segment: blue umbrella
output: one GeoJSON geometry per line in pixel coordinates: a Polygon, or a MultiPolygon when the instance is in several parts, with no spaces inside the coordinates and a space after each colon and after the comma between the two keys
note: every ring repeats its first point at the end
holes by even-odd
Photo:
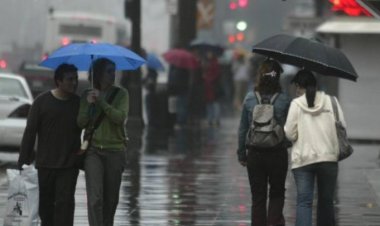
{"type": "Polygon", "coordinates": [[[145,60],[140,56],[124,47],[107,43],[74,43],[60,48],[55,51],[39,64],[40,65],[48,68],[55,69],[62,63],[66,63],[75,65],[80,71],[88,71],[93,61],[99,58],[106,58],[113,61],[116,65],[116,70],[135,70],[140,66],[145,63],[145,60]]]}
{"type": "Polygon", "coordinates": [[[156,55],[154,54],[148,54],[146,63],[147,67],[152,69],[159,70],[164,70],[164,66],[163,65],[156,55]]]}

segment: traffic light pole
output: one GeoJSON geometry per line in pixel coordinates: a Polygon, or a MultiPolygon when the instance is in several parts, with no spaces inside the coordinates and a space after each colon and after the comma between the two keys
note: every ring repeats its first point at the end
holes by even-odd
{"type": "MultiPolygon", "coordinates": [[[[144,126],[142,115],[142,96],[141,73],[141,69],[139,68],[133,71],[124,71],[122,76],[121,83],[124,87],[126,87],[129,93],[129,113],[127,125],[127,128],[136,129],[142,129],[144,126]]],[[[142,55],[141,40],[141,0],[125,0],[125,13],[126,17],[130,19],[132,24],[131,50],[140,55],[142,55]]]]}
{"type": "Polygon", "coordinates": [[[197,0],[178,0],[178,14],[172,17],[172,30],[171,47],[187,48],[190,43],[196,36],[196,18],[197,0]]]}

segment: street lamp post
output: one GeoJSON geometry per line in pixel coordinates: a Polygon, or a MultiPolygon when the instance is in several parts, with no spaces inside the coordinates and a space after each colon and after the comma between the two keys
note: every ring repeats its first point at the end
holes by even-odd
{"type": "MultiPolygon", "coordinates": [[[[139,128],[143,128],[144,124],[142,116],[142,94],[141,75],[141,71],[139,67],[137,70],[131,71],[124,71],[121,81],[121,84],[128,89],[130,98],[129,99],[130,103],[128,121],[127,128],[132,128],[134,129],[139,128]]],[[[145,57],[142,53],[141,42],[141,0],[125,0],[125,16],[131,20],[132,26],[132,33],[131,44],[130,48],[135,52],[145,57]]]]}
{"type": "Polygon", "coordinates": [[[196,36],[196,18],[197,0],[178,0],[178,13],[172,16],[172,31],[173,35],[171,41],[171,47],[177,47],[186,48],[190,43],[196,36]]]}

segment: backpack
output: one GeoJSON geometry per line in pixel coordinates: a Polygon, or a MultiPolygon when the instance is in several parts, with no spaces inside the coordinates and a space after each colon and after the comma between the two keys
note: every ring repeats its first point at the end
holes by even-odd
{"type": "Polygon", "coordinates": [[[267,149],[274,148],[282,144],[285,138],[284,130],[282,126],[278,124],[274,116],[274,107],[273,105],[279,93],[275,93],[270,100],[262,100],[260,95],[258,92],[254,92],[258,103],[254,107],[252,113],[252,121],[249,129],[246,136],[246,149],[256,149],[254,148],[267,149]]]}

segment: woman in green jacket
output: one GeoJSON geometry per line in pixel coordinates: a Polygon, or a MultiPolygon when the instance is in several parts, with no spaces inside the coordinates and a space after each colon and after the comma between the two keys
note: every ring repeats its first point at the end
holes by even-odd
{"type": "Polygon", "coordinates": [[[114,86],[115,76],[115,63],[105,58],[95,60],[92,66],[92,75],[89,80],[93,83],[93,89],[85,90],[81,98],[79,114],[77,119],[78,125],[82,128],[90,128],[102,112],[104,112],[104,117],[100,122],[99,126],[95,129],[85,156],[84,165],[86,184],[89,226],[112,226],[116,209],[119,199],[119,193],[121,182],[122,173],[124,169],[125,159],[125,142],[126,138],[125,127],[125,123],[127,119],[129,106],[129,97],[126,89],[114,86]]]}

